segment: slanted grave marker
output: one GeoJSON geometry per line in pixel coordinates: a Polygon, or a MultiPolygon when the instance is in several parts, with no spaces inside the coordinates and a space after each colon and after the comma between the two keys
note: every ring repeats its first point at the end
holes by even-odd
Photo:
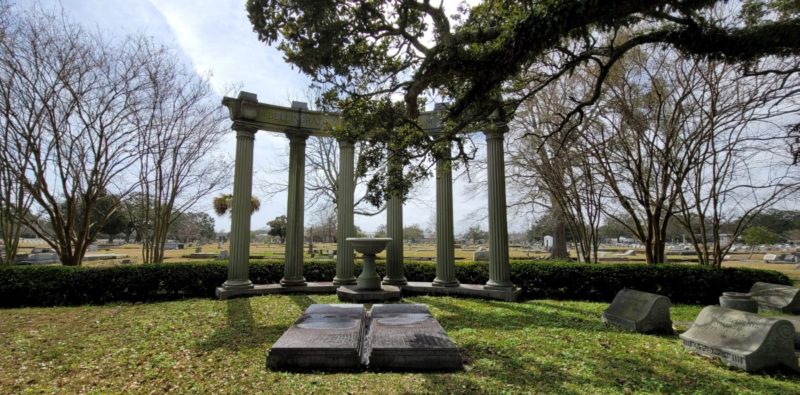
{"type": "Polygon", "coordinates": [[[672,322],[670,316],[670,300],[665,296],[625,288],[619,291],[612,302],[602,315],[602,321],[626,330],[642,333],[672,333],[672,322]]]}
{"type": "Polygon", "coordinates": [[[715,306],[707,306],[700,313],[690,328],[680,336],[686,349],[696,353],[711,357],[716,357],[726,364],[750,372],[754,372],[781,366],[800,371],[794,349],[795,329],[789,321],[777,318],[763,317],[756,314],[715,306]]]}

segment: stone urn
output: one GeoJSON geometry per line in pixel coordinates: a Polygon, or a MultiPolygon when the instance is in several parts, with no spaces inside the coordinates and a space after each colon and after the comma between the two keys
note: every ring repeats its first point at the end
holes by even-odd
{"type": "Polygon", "coordinates": [[[388,244],[393,239],[389,238],[347,238],[346,240],[356,252],[363,254],[363,267],[361,273],[357,279],[356,290],[381,290],[381,278],[377,275],[375,261],[376,254],[384,250],[388,244]]]}
{"type": "Polygon", "coordinates": [[[754,313],[758,313],[758,305],[756,301],[752,299],[750,295],[746,293],[734,292],[724,292],[722,296],[719,298],[720,306],[723,307],[747,312],[754,313]]]}

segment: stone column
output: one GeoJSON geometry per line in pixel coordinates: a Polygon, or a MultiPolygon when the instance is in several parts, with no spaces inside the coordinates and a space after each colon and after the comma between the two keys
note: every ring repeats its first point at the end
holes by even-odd
{"type": "Polygon", "coordinates": [[[308,134],[300,132],[289,132],[285,134],[290,142],[287,215],[287,229],[286,234],[284,276],[279,283],[284,286],[304,286],[306,283],[303,272],[304,200],[305,151],[308,134]]]}
{"type": "Polygon", "coordinates": [[[503,137],[508,128],[505,124],[496,124],[485,132],[487,144],[488,201],[489,215],[489,279],[485,285],[486,289],[511,289],[515,286],[510,282],[510,272],[508,242],[506,196],[503,137]]]}
{"type": "Polygon", "coordinates": [[[353,251],[346,239],[355,236],[354,213],[354,191],[355,187],[354,164],[354,143],[347,141],[339,140],[339,170],[337,184],[337,220],[338,224],[337,235],[336,272],[333,283],[337,285],[355,284],[353,251]]]}
{"type": "Polygon", "coordinates": [[[249,258],[252,186],[253,152],[255,129],[233,126],[236,131],[236,146],[234,180],[233,199],[231,211],[232,220],[231,225],[231,238],[230,254],[227,279],[223,284],[224,289],[244,289],[254,287],[249,278],[249,258]]]}
{"type": "MultiPolygon", "coordinates": [[[[403,268],[403,203],[401,198],[391,195],[387,202],[387,227],[386,225],[387,236],[393,240],[387,245],[386,275],[383,280],[383,283],[389,285],[403,285],[407,283],[403,268]]],[[[402,165],[391,157],[388,160],[388,169],[389,177],[396,177],[402,175],[402,165]]]]}
{"type": "MultiPolygon", "coordinates": [[[[436,277],[433,281],[432,285],[436,286],[453,287],[460,285],[455,275],[454,240],[453,211],[452,180],[452,172],[449,164],[445,160],[439,159],[436,163],[436,237],[437,241],[436,246],[437,252],[436,277]]],[[[451,144],[447,141],[448,151],[451,144]]]]}

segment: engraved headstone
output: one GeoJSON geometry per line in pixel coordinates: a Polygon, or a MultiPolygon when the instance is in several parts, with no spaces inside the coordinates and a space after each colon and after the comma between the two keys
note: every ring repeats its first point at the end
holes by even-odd
{"type": "Polygon", "coordinates": [[[672,322],[670,318],[670,300],[665,296],[628,289],[622,289],[617,294],[612,302],[602,315],[602,321],[626,330],[642,333],[672,333],[672,322]]]}
{"type": "Polygon", "coordinates": [[[787,285],[773,284],[769,283],[757,282],[751,288],[749,294],[758,304],[760,310],[769,311],[778,311],[791,314],[800,314],[800,289],[787,285]]]}
{"type": "Polygon", "coordinates": [[[795,329],[789,321],[776,318],[764,317],[751,313],[715,306],[707,306],[700,313],[690,328],[680,336],[686,349],[707,356],[720,358],[725,364],[750,372],[754,372],[781,366],[800,371],[794,349],[795,329]]]}
{"type": "Polygon", "coordinates": [[[360,304],[344,304],[336,305],[314,304],[307,308],[303,315],[281,336],[268,352],[267,364],[270,369],[279,370],[301,370],[358,369],[360,365],[360,358],[365,318],[365,307],[360,304]]]}
{"type": "Polygon", "coordinates": [[[368,353],[369,367],[374,369],[403,370],[462,370],[462,359],[455,345],[438,322],[430,313],[426,305],[418,304],[375,304],[371,311],[371,321],[368,338],[368,353]]]}

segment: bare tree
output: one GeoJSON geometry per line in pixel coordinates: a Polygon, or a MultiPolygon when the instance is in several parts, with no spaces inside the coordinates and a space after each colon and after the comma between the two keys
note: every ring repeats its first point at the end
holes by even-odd
{"type": "Polygon", "coordinates": [[[678,76],[670,72],[678,60],[675,53],[652,48],[652,51],[634,50],[619,62],[606,81],[606,91],[600,105],[599,119],[592,132],[582,134],[585,145],[598,164],[597,168],[608,187],[609,194],[618,204],[606,207],[605,213],[628,228],[644,244],[647,263],[664,263],[668,227],[676,212],[684,181],[691,168],[696,165],[700,151],[698,142],[687,136],[693,129],[692,120],[682,115],[692,110],[688,98],[698,81],[693,80],[683,84],[675,83],[678,76]]]}
{"type": "Polygon", "coordinates": [[[676,83],[697,79],[700,84],[694,84],[688,99],[696,111],[683,115],[695,119],[689,137],[698,142],[699,155],[684,181],[680,202],[678,219],[689,233],[701,264],[720,266],[732,243],[742,232],[753,217],[794,193],[800,188],[800,178],[792,168],[793,156],[786,148],[788,141],[783,128],[778,122],[785,116],[796,113],[800,107],[796,97],[800,90],[800,79],[794,74],[763,74],[742,77],[732,65],[710,61],[689,60],[676,64],[672,72],[682,76],[676,83]],[[723,225],[728,230],[730,243],[722,244],[721,234],[723,225]]]}
{"type": "MultiPolygon", "coordinates": [[[[334,138],[314,136],[307,141],[306,154],[306,180],[305,184],[306,194],[305,207],[317,211],[327,211],[327,206],[336,202],[337,181],[339,174],[339,150],[338,143],[334,138]]],[[[385,209],[385,204],[376,208],[367,201],[366,188],[366,182],[370,179],[371,175],[356,178],[356,187],[357,195],[354,201],[354,215],[373,216],[382,213],[385,209]]],[[[263,194],[269,198],[286,190],[288,185],[284,182],[271,179],[261,179],[260,188],[263,194]]],[[[285,174],[288,170],[288,163],[280,163],[270,169],[269,173],[285,174]]],[[[357,163],[362,143],[356,143],[355,159],[357,163]]]]}
{"type": "Polygon", "coordinates": [[[131,115],[140,109],[142,104],[136,94],[148,83],[139,52],[141,48],[135,42],[125,41],[110,43],[97,34],[91,34],[61,17],[55,17],[40,9],[12,12],[0,50],[0,77],[3,93],[0,111],[4,117],[1,162],[34,202],[31,207],[32,215],[21,215],[16,218],[56,250],[64,265],[80,265],[86,250],[104,221],[115,211],[113,207],[102,215],[95,213],[96,201],[109,193],[124,197],[135,185],[124,178],[125,172],[135,161],[138,130],[131,122],[131,115]],[[24,157],[14,153],[31,152],[24,157]]]}
{"type": "Polygon", "coordinates": [[[229,160],[217,154],[217,146],[227,132],[226,117],[213,92],[207,78],[198,75],[186,65],[179,62],[175,53],[171,50],[143,39],[140,43],[144,66],[149,83],[146,88],[137,92],[140,101],[145,104],[142,109],[132,115],[132,122],[139,131],[137,143],[139,148],[138,167],[137,216],[137,231],[142,239],[143,261],[147,263],[163,262],[164,248],[170,226],[184,213],[193,208],[201,199],[228,186],[232,167],[229,160]]]}
{"type": "MultiPolygon", "coordinates": [[[[561,121],[558,115],[572,107],[572,101],[561,93],[564,89],[581,84],[580,76],[571,76],[543,89],[536,98],[527,100],[520,105],[514,121],[508,146],[510,160],[508,168],[509,188],[517,192],[518,200],[515,204],[536,204],[548,207],[553,221],[554,246],[550,256],[555,259],[568,258],[565,228],[569,229],[575,243],[579,260],[583,262],[596,261],[598,245],[597,231],[601,217],[601,203],[604,185],[598,178],[592,161],[579,141],[579,134],[570,134],[558,129],[561,121]]],[[[587,120],[595,116],[588,114],[587,120]]]]}

